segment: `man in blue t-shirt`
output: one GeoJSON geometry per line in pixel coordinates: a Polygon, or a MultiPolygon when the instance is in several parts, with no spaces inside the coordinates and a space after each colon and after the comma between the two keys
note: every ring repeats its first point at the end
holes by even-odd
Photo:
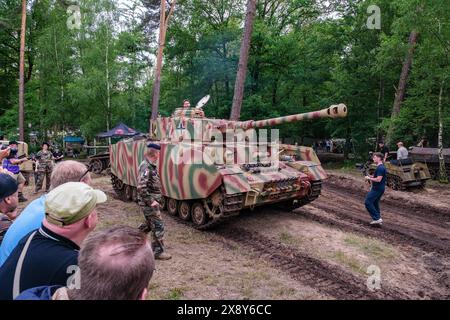
{"type": "Polygon", "coordinates": [[[379,203],[383,194],[384,194],[386,182],[386,169],[383,164],[383,154],[379,153],[373,153],[373,160],[377,167],[373,175],[364,177],[371,182],[372,186],[370,191],[367,195],[365,201],[365,205],[373,220],[370,224],[373,225],[381,225],[383,221],[381,218],[381,214],[380,210],[379,203]]]}

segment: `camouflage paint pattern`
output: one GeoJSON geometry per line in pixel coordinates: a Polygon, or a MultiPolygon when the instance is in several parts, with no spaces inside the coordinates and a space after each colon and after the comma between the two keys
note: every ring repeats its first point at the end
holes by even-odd
{"type": "MultiPolygon", "coordinates": [[[[239,134],[250,135],[256,134],[255,128],[269,127],[284,123],[311,119],[344,117],[347,112],[345,105],[337,105],[318,111],[266,120],[237,122],[228,120],[205,118],[203,110],[194,108],[176,109],[172,117],[160,118],[151,121],[150,138],[161,144],[161,152],[157,170],[161,178],[162,195],[178,200],[206,199],[222,186],[226,195],[244,195],[244,207],[251,207],[256,205],[290,199],[301,199],[310,192],[312,182],[328,178],[314,150],[309,147],[279,144],[280,149],[278,168],[249,162],[249,155],[255,152],[250,143],[243,141],[230,145],[222,141],[228,136],[234,137],[239,134]],[[220,139],[213,140],[213,136],[220,139]]],[[[138,141],[122,141],[110,147],[111,161],[111,173],[130,186],[137,186],[138,167],[142,160],[145,150],[146,140],[138,141]]],[[[258,149],[258,154],[271,154],[271,145],[269,141],[266,149],[258,149]]]]}
{"type": "Polygon", "coordinates": [[[120,179],[123,183],[137,188],[139,174],[138,170],[140,164],[144,158],[144,153],[146,150],[146,140],[139,140],[135,141],[131,140],[123,140],[114,145],[111,145],[109,149],[111,166],[111,173],[120,179]]]}
{"type": "Polygon", "coordinates": [[[182,143],[175,144],[171,143],[161,143],[161,150],[158,168],[161,179],[162,191],[163,195],[179,200],[206,198],[216,190],[222,183],[222,177],[217,167],[212,163],[203,162],[203,146],[201,145],[182,143]]]}

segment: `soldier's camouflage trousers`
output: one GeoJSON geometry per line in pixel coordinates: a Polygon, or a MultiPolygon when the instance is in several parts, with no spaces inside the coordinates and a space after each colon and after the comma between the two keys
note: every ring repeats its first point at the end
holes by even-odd
{"type": "Polygon", "coordinates": [[[165,229],[164,222],[162,218],[159,207],[140,206],[146,220],[146,226],[140,229],[146,233],[151,232],[152,238],[152,246],[155,256],[163,252],[165,248],[164,247],[164,239],[165,229]]]}
{"type": "Polygon", "coordinates": [[[51,179],[52,167],[45,167],[47,168],[40,169],[37,171],[36,176],[36,184],[35,191],[37,192],[42,189],[44,178],[46,181],[46,191],[48,191],[50,187],[51,181],[51,179]]]}

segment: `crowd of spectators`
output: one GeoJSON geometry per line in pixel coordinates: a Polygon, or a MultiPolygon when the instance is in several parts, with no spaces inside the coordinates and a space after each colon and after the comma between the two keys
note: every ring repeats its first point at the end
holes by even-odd
{"type": "Polygon", "coordinates": [[[136,228],[120,226],[100,231],[94,231],[98,221],[97,206],[107,201],[106,193],[91,187],[91,176],[84,165],[74,161],[62,161],[56,165],[52,173],[50,191],[33,201],[18,214],[18,183],[9,173],[0,172],[0,300],[101,300],[105,299],[122,300],[146,299],[148,285],[153,273],[155,262],[151,244],[145,233],[136,228]]]}

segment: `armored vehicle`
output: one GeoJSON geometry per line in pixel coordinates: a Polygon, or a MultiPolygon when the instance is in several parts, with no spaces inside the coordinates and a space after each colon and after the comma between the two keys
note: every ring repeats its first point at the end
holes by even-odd
{"type": "MultiPolygon", "coordinates": [[[[390,152],[390,159],[384,163],[387,173],[386,185],[394,190],[405,190],[412,187],[424,187],[427,180],[431,179],[430,173],[426,164],[421,162],[414,161],[410,158],[401,160],[396,160],[397,152],[390,152]]],[[[364,164],[358,164],[357,167],[362,170],[364,175],[370,174],[371,176],[375,171],[376,167],[371,158],[371,153],[368,161],[364,164]]]]}
{"type": "MultiPolygon", "coordinates": [[[[439,180],[439,163],[438,148],[432,148],[412,147],[409,152],[410,157],[415,161],[426,163],[428,167],[432,179],[439,180]]],[[[443,149],[443,153],[446,170],[447,176],[450,177],[450,148],[446,148],[448,149],[443,149]]]]}
{"type": "MultiPolygon", "coordinates": [[[[271,131],[271,141],[267,141],[267,130],[259,130],[259,136],[255,129],[291,122],[322,118],[334,118],[347,116],[346,105],[340,104],[318,111],[263,120],[235,121],[207,118],[201,107],[176,109],[171,117],[161,117],[151,121],[150,139],[161,144],[161,149],[158,167],[161,180],[164,205],[169,213],[193,224],[196,228],[206,229],[219,223],[226,218],[237,215],[243,209],[275,203],[281,203],[295,208],[306,204],[316,199],[320,194],[322,182],[327,176],[317,156],[312,148],[303,146],[279,144],[276,130],[271,131]]],[[[118,195],[127,200],[135,200],[139,164],[143,161],[147,140],[122,140],[110,148],[111,175],[113,186],[118,195]]]]}
{"type": "Polygon", "coordinates": [[[100,153],[102,154],[92,155],[94,156],[89,156],[88,161],[88,166],[93,173],[100,174],[105,170],[109,168],[110,164],[110,157],[109,153],[100,153]]]}

